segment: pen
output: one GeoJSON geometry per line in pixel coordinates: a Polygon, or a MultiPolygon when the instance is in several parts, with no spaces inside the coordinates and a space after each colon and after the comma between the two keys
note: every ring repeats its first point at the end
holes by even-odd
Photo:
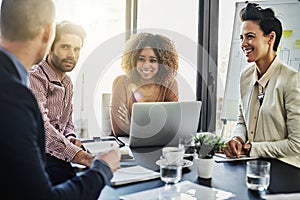
{"type": "Polygon", "coordinates": [[[83,151],[87,151],[85,147],[82,145],[81,146],[81,147],[83,151]]]}
{"type": "Polygon", "coordinates": [[[90,154],[92,153],[82,145],[81,146],[82,150],[90,154]]]}

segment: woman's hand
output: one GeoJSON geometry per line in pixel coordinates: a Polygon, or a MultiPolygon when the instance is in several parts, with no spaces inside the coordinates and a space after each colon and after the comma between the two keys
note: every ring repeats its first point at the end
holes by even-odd
{"type": "Polygon", "coordinates": [[[227,155],[225,156],[233,158],[235,157],[239,158],[241,154],[242,155],[246,155],[247,153],[247,152],[243,147],[243,143],[242,139],[238,137],[234,137],[234,138],[230,140],[226,143],[226,147],[223,150],[223,152],[227,155]]]}
{"type": "Polygon", "coordinates": [[[127,107],[124,105],[120,106],[118,108],[118,117],[125,125],[129,125],[130,123],[129,117],[129,113],[127,107]]]}

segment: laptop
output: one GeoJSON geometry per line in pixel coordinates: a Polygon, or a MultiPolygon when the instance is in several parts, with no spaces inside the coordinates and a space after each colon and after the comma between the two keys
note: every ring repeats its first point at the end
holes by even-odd
{"type": "Polygon", "coordinates": [[[129,141],[124,137],[117,138],[132,147],[145,147],[168,146],[178,146],[179,141],[179,137],[190,134],[195,134],[197,131],[202,103],[201,101],[184,101],[182,102],[144,102],[134,103],[133,106],[131,118],[130,131],[129,141]]]}

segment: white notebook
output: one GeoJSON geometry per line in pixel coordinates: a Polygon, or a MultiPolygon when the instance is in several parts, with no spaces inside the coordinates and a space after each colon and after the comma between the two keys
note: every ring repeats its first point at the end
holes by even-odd
{"type": "Polygon", "coordinates": [[[149,180],[154,179],[160,177],[160,173],[146,168],[139,165],[134,166],[128,167],[118,169],[114,174],[112,179],[111,180],[111,184],[114,186],[120,185],[137,182],[149,180]]]}

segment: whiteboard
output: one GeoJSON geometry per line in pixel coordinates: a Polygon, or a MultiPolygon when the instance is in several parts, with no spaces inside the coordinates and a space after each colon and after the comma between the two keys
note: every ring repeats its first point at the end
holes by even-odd
{"type": "MultiPolygon", "coordinates": [[[[298,71],[300,71],[300,2],[295,0],[293,1],[275,1],[277,2],[257,1],[257,3],[263,8],[271,8],[275,12],[275,16],[281,21],[283,28],[283,33],[279,47],[277,51],[277,54],[282,61],[290,66],[294,68],[298,71]]],[[[240,46],[240,30],[241,22],[239,17],[239,13],[242,8],[246,6],[245,2],[237,2],[236,5],[232,39],[228,65],[227,76],[224,96],[221,117],[222,120],[235,121],[237,120],[238,113],[239,97],[239,84],[240,74],[242,70],[246,68],[249,64],[246,60],[240,46]]]]}

